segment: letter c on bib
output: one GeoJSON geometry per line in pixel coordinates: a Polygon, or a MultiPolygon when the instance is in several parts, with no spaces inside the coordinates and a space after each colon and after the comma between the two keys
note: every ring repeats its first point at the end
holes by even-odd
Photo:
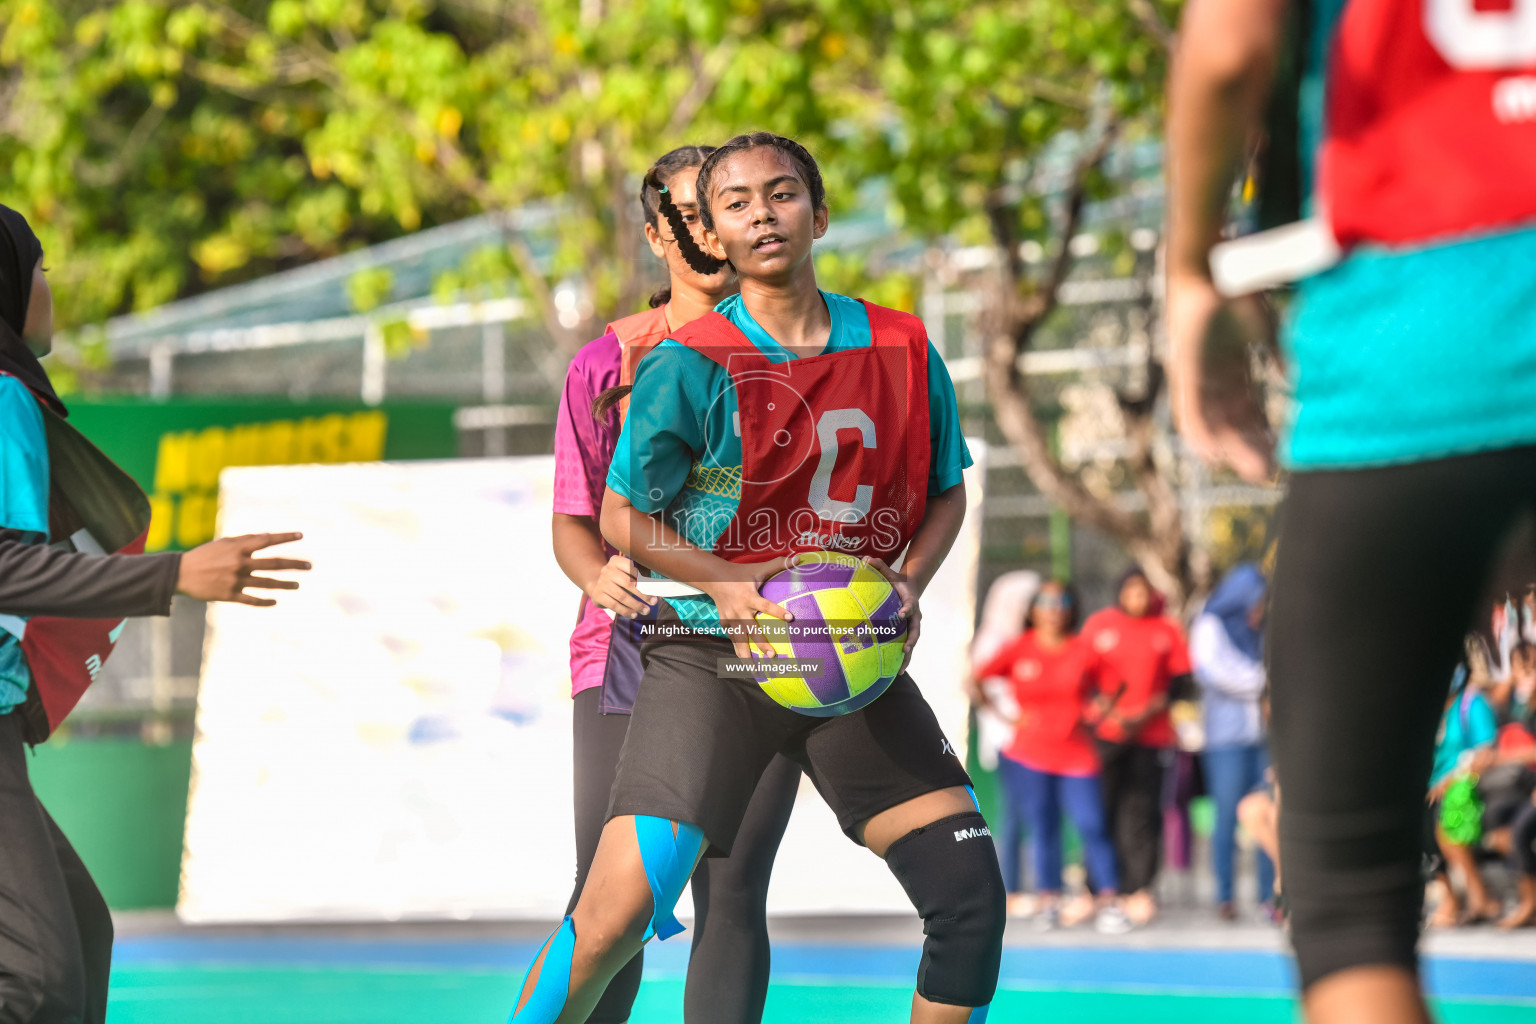
{"type": "Polygon", "coordinates": [[[859,522],[869,513],[873,497],[873,486],[858,483],[852,503],[830,498],[831,479],[838,455],[837,432],[841,429],[857,429],[861,432],[864,449],[876,448],[875,424],[863,410],[855,408],[828,410],[818,419],[816,429],[821,452],[819,463],[810,485],[809,504],[821,519],[845,523],[859,522]]]}
{"type": "Polygon", "coordinates": [[[1425,34],[1447,63],[1461,70],[1493,70],[1526,67],[1536,61],[1536,3],[1531,0],[1512,0],[1507,10],[1480,10],[1474,0],[1425,0],[1424,19],[1425,34]]]}

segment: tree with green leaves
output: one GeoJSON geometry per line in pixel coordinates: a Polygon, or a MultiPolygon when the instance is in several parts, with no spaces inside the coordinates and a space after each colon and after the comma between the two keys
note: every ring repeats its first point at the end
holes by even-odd
{"type": "MultiPolygon", "coordinates": [[[[1158,136],[1162,87],[1179,0],[1016,0],[855,2],[706,0],[193,0],[0,0],[0,155],[13,169],[0,194],[32,215],[55,264],[62,323],[88,323],[479,212],[503,219],[505,247],[476,255],[449,286],[511,279],[565,352],[643,303],[653,269],[642,247],[635,184],[650,160],[671,147],[761,127],[802,138],[825,165],[833,207],[862,180],[883,178],[904,228],[920,237],[988,247],[993,257],[981,275],[988,390],[1001,429],[1035,484],[1073,516],[1122,542],[1178,605],[1207,584],[1203,555],[1184,529],[1177,491],[1178,460],[1156,444],[1162,366],[1151,356],[1136,385],[1114,395],[1129,448],[1117,471],[1144,498],[1144,509],[1124,508],[1056,451],[1041,390],[1019,366],[1059,313],[1086,202],[1125,187],[1104,170],[1113,146],[1158,136]]],[[[391,281],[365,275],[350,290],[359,309],[389,300],[391,281]]],[[[838,253],[836,277],[867,283],[864,268],[838,253]]],[[[1123,258],[1147,278],[1151,259],[1134,255],[1120,240],[1123,258]]]]}
{"type": "MultiPolygon", "coordinates": [[[[762,6],[715,0],[691,2],[424,0],[127,0],[106,4],[50,0],[0,0],[1,152],[16,171],[1,193],[29,210],[62,272],[59,287],[64,322],[90,322],[477,212],[504,218],[506,246],[468,278],[512,277],[561,347],[569,350],[599,332],[606,319],[638,309],[654,275],[641,235],[635,186],[651,160],[675,145],[724,137],[746,124],[814,137],[844,114],[836,55],[846,46],[821,5],[805,0],[762,6]]],[[[363,306],[388,299],[388,280],[358,281],[354,297],[363,306]]]]}
{"type": "MultiPolygon", "coordinates": [[[[1142,496],[1144,509],[1124,508],[1106,488],[1094,488],[1056,452],[1040,394],[1021,364],[1059,308],[1063,290],[1078,261],[1077,237],[1088,201],[1112,197],[1128,185],[1105,174],[1106,159],[1117,147],[1159,137],[1164,82],[1178,0],[999,2],[949,4],[911,0],[888,6],[866,33],[882,43],[870,66],[870,87],[882,102],[870,108],[851,154],[863,154],[868,173],[887,173],[904,224],[931,239],[947,238],[990,249],[991,259],[977,282],[984,297],[979,323],[983,335],[987,388],[997,422],[1034,484],[1077,521],[1095,527],[1125,546],[1178,608],[1209,585],[1208,560],[1186,530],[1178,492],[1179,458],[1162,448],[1156,415],[1165,377],[1152,345],[1134,385],[1113,394],[1126,447],[1119,480],[1142,496]]],[[[1151,323],[1153,257],[1133,251],[1123,236],[1111,240],[1121,263],[1145,280],[1143,321],[1151,323]]]]}

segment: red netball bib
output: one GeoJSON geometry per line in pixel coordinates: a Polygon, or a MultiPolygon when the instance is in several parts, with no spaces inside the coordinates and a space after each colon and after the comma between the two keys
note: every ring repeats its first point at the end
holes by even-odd
{"type": "Polygon", "coordinates": [[[736,395],[743,460],[739,507],[715,546],[715,553],[734,562],[758,561],[800,551],[831,550],[892,560],[904,549],[921,522],[925,510],[930,451],[927,381],[928,338],[919,318],[866,302],[873,345],[779,363],[770,362],[726,317],[713,312],[675,332],[672,337],[728,369],[736,395]]]}
{"type": "Polygon", "coordinates": [[[1328,66],[1326,129],[1318,170],[1322,209],[1342,247],[1364,242],[1403,244],[1516,225],[1536,217],[1536,0],[1349,0],[1340,18],[1328,66]]]}
{"type": "MultiPolygon", "coordinates": [[[[638,364],[653,348],[668,337],[670,330],[664,305],[622,318],[609,324],[606,330],[618,338],[621,348],[621,362],[620,385],[633,385],[638,364]]],[[[629,398],[626,394],[619,406],[621,421],[627,413],[629,398]]]]}

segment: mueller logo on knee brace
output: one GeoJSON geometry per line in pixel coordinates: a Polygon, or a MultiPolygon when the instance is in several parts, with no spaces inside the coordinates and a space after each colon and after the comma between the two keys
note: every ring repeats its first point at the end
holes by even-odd
{"type": "Polygon", "coordinates": [[[982,827],[974,827],[955,831],[954,836],[957,843],[968,839],[991,836],[990,829],[984,826],[982,827]]]}

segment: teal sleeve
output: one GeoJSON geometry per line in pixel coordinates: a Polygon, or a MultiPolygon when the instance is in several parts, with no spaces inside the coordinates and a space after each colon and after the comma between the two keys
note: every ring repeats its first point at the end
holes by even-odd
{"type": "Polygon", "coordinates": [[[702,418],[695,404],[697,387],[695,361],[705,358],[669,340],[662,343],[642,360],[637,369],[628,411],[607,476],[607,487],[627,498],[634,507],[650,515],[665,509],[682,488],[694,460],[694,454],[705,449],[702,418]]]}
{"type": "Polygon", "coordinates": [[[930,496],[939,494],[961,482],[964,469],[972,465],[973,461],[962,432],[955,389],[942,358],[930,341],[927,363],[930,433],[930,467],[927,492],[930,496]]]}
{"type": "Polygon", "coordinates": [[[48,535],[48,502],[50,479],[46,439],[41,412],[35,399],[21,382],[11,377],[0,377],[0,473],[0,527],[39,535],[40,540],[48,535]]]}

